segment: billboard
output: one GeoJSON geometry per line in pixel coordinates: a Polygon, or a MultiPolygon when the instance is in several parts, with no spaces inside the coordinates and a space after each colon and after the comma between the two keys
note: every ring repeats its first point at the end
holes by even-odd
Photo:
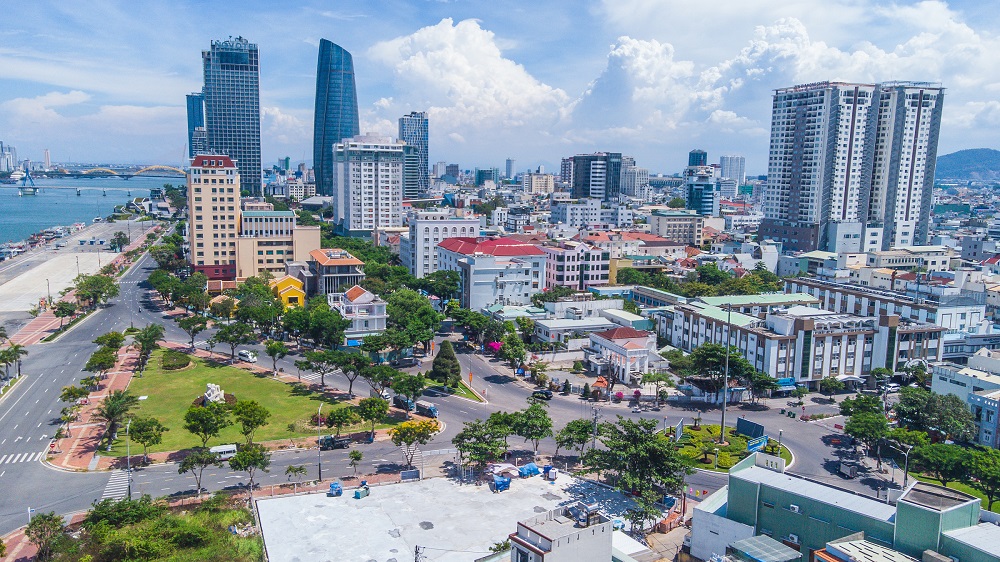
{"type": "Polygon", "coordinates": [[[747,446],[747,452],[753,452],[758,451],[764,448],[767,444],[769,440],[768,436],[765,435],[758,438],[752,439],[748,441],[747,446]]]}
{"type": "Polygon", "coordinates": [[[764,433],[764,425],[747,420],[744,418],[738,418],[736,425],[736,432],[751,439],[760,438],[764,433]]]}

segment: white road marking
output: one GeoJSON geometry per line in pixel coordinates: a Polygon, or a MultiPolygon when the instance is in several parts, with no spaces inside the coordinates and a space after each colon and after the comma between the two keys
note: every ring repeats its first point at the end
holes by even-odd
{"type": "Polygon", "coordinates": [[[4,456],[0,457],[0,464],[3,464],[5,459],[7,458],[7,455],[2,455],[4,456]]]}
{"type": "Polygon", "coordinates": [[[40,428],[42,424],[40,421],[36,428],[40,428]]]}

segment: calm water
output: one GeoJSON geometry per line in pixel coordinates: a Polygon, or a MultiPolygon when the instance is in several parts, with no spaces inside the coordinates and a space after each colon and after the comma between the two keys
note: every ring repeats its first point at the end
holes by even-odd
{"type": "Polygon", "coordinates": [[[36,179],[36,186],[41,188],[36,196],[19,196],[15,186],[0,184],[0,243],[23,240],[31,234],[53,226],[68,226],[78,222],[91,223],[94,217],[110,215],[114,206],[124,204],[132,197],[148,197],[150,188],[161,187],[165,182],[183,186],[184,178],[148,178],[136,177],[126,181],[114,178],[74,179],[36,179]],[[76,187],[82,188],[81,196],[77,196],[76,187]],[[102,195],[102,188],[107,188],[107,196],[102,195]]]}

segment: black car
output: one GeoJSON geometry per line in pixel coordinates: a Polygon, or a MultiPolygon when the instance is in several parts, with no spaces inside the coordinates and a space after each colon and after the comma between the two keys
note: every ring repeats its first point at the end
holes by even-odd
{"type": "Polygon", "coordinates": [[[547,400],[551,400],[553,396],[552,391],[548,390],[537,390],[532,393],[531,397],[547,400]]]}
{"type": "Polygon", "coordinates": [[[391,364],[394,367],[398,367],[402,368],[418,366],[420,362],[417,358],[411,357],[405,357],[392,361],[391,364]]]}
{"type": "Polygon", "coordinates": [[[349,448],[352,441],[350,437],[342,437],[324,436],[319,442],[321,450],[327,450],[345,448],[349,448]]]}

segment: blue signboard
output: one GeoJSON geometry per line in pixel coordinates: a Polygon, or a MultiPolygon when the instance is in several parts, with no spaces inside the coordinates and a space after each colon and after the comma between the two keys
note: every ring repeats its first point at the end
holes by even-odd
{"type": "Polygon", "coordinates": [[[752,439],[761,437],[764,433],[764,426],[758,423],[753,422],[743,418],[738,418],[736,425],[736,432],[741,435],[745,436],[752,439]]]}
{"type": "Polygon", "coordinates": [[[747,452],[755,452],[760,450],[764,448],[767,444],[769,439],[767,435],[754,439],[749,440],[747,444],[747,452]]]}

